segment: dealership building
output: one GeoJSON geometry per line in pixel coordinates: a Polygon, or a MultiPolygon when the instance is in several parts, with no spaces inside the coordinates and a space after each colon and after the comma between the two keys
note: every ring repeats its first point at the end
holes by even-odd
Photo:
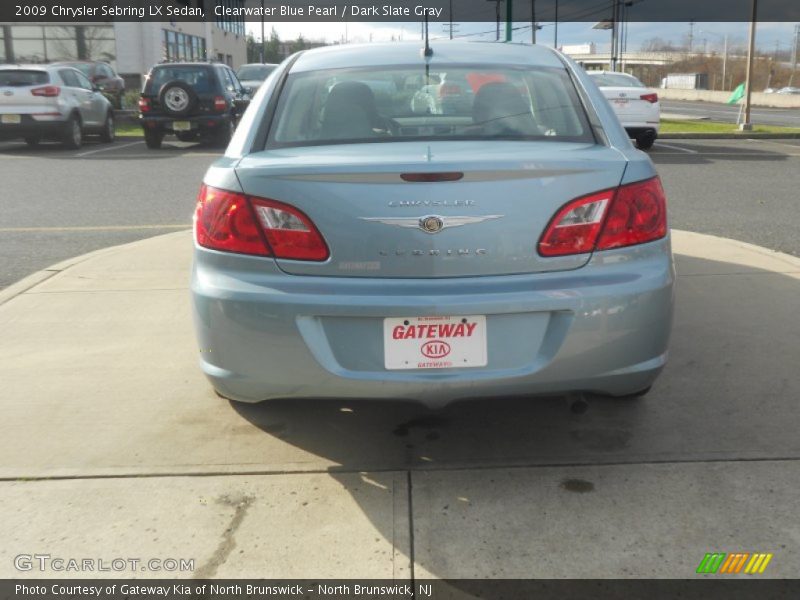
{"type": "Polygon", "coordinates": [[[0,63],[30,64],[72,60],[100,60],[109,62],[126,81],[127,87],[139,88],[143,77],[154,64],[164,61],[216,60],[235,68],[246,62],[245,20],[235,17],[214,17],[213,5],[232,7],[242,6],[245,0],[187,0],[184,4],[204,7],[209,20],[205,22],[120,22],[114,21],[98,23],[0,23],[0,63]]]}

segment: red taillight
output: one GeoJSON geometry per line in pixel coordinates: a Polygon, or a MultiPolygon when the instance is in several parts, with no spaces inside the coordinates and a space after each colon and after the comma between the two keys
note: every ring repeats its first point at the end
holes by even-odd
{"type": "Polygon", "coordinates": [[[138,106],[141,113],[147,112],[151,110],[151,106],[149,98],[144,97],[140,97],[138,101],[138,106]]]}
{"type": "Polygon", "coordinates": [[[598,236],[609,204],[613,199],[615,190],[607,190],[587,196],[575,200],[562,207],[552,220],[539,242],[538,247],[539,253],[544,256],[556,256],[585,253],[593,251],[598,236]]]}
{"type": "Polygon", "coordinates": [[[646,101],[650,103],[654,103],[658,102],[658,97],[657,93],[647,93],[649,94],[644,94],[640,96],[640,99],[646,101]]]}
{"type": "Polygon", "coordinates": [[[35,88],[30,91],[33,96],[44,97],[56,97],[60,95],[60,86],[49,85],[43,87],[35,88]]]}
{"type": "Polygon", "coordinates": [[[644,181],[622,186],[618,189],[597,244],[597,251],[639,244],[663,238],[667,233],[666,202],[665,195],[659,178],[655,177],[644,181]]]}
{"type": "Polygon", "coordinates": [[[225,98],[221,96],[216,96],[214,99],[214,110],[218,112],[223,112],[229,107],[225,98]]]}
{"type": "Polygon", "coordinates": [[[621,186],[615,190],[608,190],[579,198],[562,207],[551,221],[538,243],[539,254],[543,256],[559,256],[585,253],[639,244],[663,238],[667,233],[666,202],[664,193],[658,176],[648,180],[621,186]]]}
{"type": "Polygon", "coordinates": [[[203,185],[198,198],[195,220],[195,234],[199,245],[217,250],[246,254],[277,257],[285,259],[323,261],[329,257],[328,248],[321,235],[309,218],[296,208],[272,200],[250,197],[243,194],[226,191],[203,185]]]}

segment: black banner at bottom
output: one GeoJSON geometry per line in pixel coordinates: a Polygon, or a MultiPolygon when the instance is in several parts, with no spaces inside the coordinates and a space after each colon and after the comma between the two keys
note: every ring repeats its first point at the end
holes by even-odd
{"type": "Polygon", "coordinates": [[[435,580],[431,579],[403,580],[216,580],[56,579],[0,580],[0,600],[71,600],[99,598],[105,600],[169,600],[296,599],[319,600],[346,599],[456,599],[483,598],[487,599],[564,600],[617,600],[674,598],[683,600],[723,598],[727,600],[751,599],[772,600],[800,598],[800,580],[709,577],[687,580],[656,579],[548,580],[435,580]]]}

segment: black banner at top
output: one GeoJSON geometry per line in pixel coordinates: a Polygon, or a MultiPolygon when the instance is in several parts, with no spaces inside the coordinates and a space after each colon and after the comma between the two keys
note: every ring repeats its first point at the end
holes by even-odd
{"type": "Polygon", "coordinates": [[[430,22],[490,22],[510,19],[515,22],[596,22],[612,19],[615,14],[629,22],[751,22],[755,4],[757,22],[800,22],[800,0],[349,0],[130,0],[0,0],[0,23],[95,22],[122,21],[126,22],[249,21],[284,22],[294,21],[401,22],[419,22],[427,17],[430,22]]]}

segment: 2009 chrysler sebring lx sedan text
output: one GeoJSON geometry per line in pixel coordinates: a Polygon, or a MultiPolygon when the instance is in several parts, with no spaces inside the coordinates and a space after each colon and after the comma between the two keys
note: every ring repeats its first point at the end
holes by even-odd
{"type": "Polygon", "coordinates": [[[206,173],[196,208],[192,295],[202,368],[222,397],[249,402],[280,398],[339,398],[412,399],[436,406],[461,398],[579,392],[621,396],[644,394],[665,364],[672,316],[674,273],[662,186],[648,157],[634,148],[596,85],[572,61],[546,47],[476,43],[437,43],[427,57],[417,44],[345,46],[299,52],[283,63],[259,90],[225,154],[206,173]]]}

